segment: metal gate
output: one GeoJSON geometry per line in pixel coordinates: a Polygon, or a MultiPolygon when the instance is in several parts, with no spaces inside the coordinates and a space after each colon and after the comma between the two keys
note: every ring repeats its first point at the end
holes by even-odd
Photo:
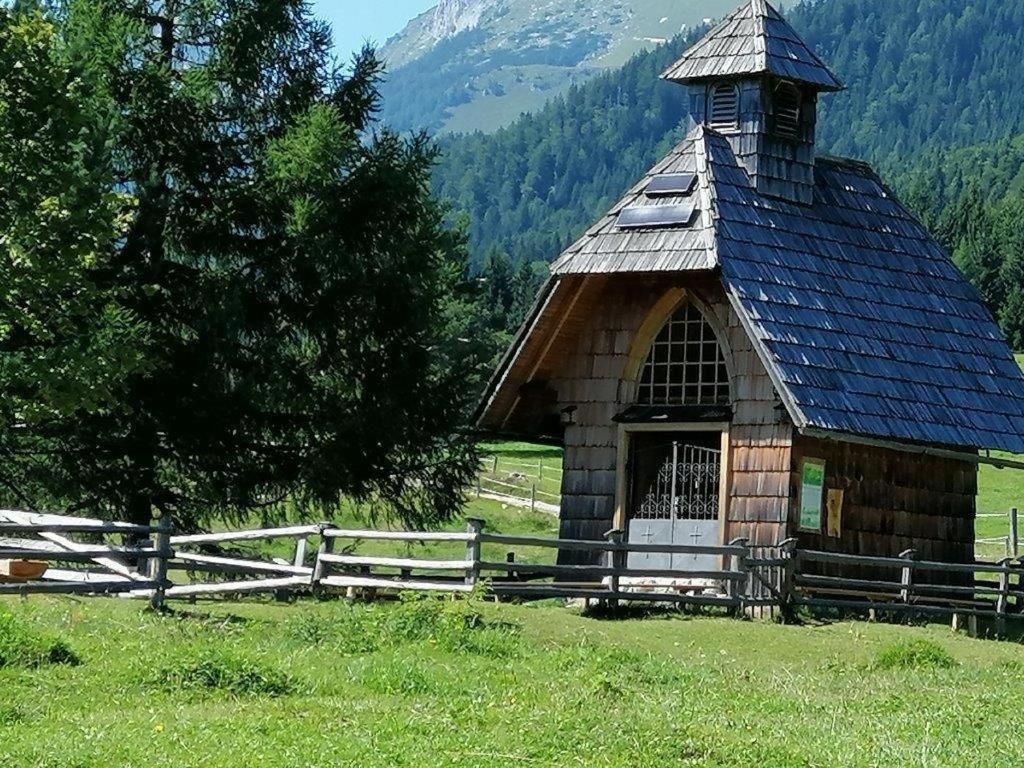
{"type": "MultiPolygon", "coordinates": [[[[721,544],[721,529],[719,517],[719,503],[721,450],[693,445],[674,440],[670,443],[668,453],[653,477],[642,481],[645,487],[634,488],[632,513],[628,525],[628,539],[630,543],[664,543],[715,546],[721,544]]],[[[651,553],[629,553],[627,564],[632,568],[703,571],[720,569],[720,558],[714,555],[651,553]]],[[[643,455],[634,457],[634,461],[643,461],[643,455]]],[[[641,473],[634,473],[634,483],[641,473]]]]}

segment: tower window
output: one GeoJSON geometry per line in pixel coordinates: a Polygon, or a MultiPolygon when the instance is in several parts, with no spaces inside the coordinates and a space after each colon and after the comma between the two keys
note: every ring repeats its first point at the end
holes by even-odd
{"type": "Polygon", "coordinates": [[[711,128],[722,130],[734,130],[738,128],[739,112],[739,90],[736,85],[728,83],[720,83],[711,87],[709,99],[708,118],[708,123],[711,128]]]}
{"type": "Polygon", "coordinates": [[[793,84],[789,82],[781,82],[775,88],[773,104],[774,130],[777,135],[789,138],[796,138],[799,134],[802,97],[799,89],[793,84]]]}

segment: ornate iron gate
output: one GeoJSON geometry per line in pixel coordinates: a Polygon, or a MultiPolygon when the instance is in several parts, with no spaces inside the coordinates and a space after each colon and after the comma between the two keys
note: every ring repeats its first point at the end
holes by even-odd
{"type": "MultiPolygon", "coordinates": [[[[670,445],[670,450],[652,478],[640,481],[647,487],[634,488],[633,507],[628,525],[628,540],[632,543],[665,543],[713,546],[721,544],[721,529],[719,517],[719,502],[721,451],[673,440],[670,445]]],[[[708,555],[646,553],[629,553],[628,567],[653,569],[702,571],[719,569],[719,556],[708,555]]],[[[633,473],[635,483],[640,473],[633,473]]],[[[638,456],[634,460],[642,461],[644,457],[638,456]]]]}

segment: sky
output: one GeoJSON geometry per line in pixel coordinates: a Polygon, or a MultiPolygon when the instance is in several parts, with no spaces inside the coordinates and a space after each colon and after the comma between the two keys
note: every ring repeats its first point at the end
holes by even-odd
{"type": "Polygon", "coordinates": [[[336,54],[342,59],[348,59],[353,52],[361,48],[366,39],[382,45],[388,37],[399,31],[414,17],[437,4],[438,0],[313,0],[314,13],[330,22],[333,29],[336,54]]]}

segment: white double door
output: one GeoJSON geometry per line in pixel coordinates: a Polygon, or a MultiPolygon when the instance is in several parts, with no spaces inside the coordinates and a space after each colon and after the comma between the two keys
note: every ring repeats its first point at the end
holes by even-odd
{"type": "MultiPolygon", "coordinates": [[[[719,513],[721,450],[696,444],[679,435],[663,435],[658,439],[649,439],[636,445],[631,455],[631,470],[630,517],[628,523],[627,536],[629,543],[717,546],[721,544],[721,524],[719,513]]],[[[720,556],[711,554],[631,552],[627,560],[627,567],[648,570],[699,571],[714,571],[721,567],[720,556]]]]}

